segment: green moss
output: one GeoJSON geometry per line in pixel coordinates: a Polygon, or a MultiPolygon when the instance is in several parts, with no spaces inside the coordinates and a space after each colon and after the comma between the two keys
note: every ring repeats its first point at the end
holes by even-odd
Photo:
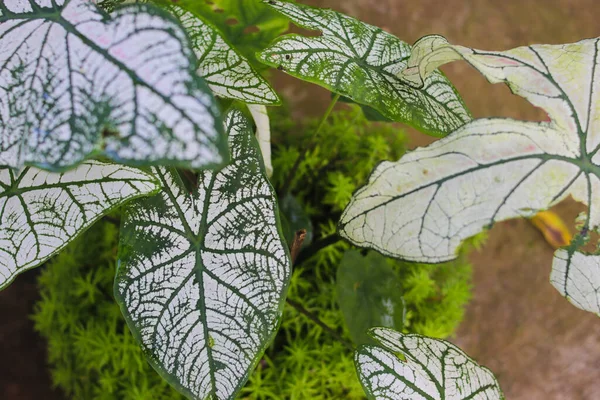
{"type": "MultiPolygon", "coordinates": [[[[127,328],[112,295],[118,231],[110,222],[99,222],[49,264],[40,277],[42,298],[37,305],[34,317],[36,328],[48,341],[53,381],[73,399],[152,400],[184,399],[151,369],[127,328]]],[[[407,137],[395,125],[369,123],[358,107],[352,106],[333,113],[316,140],[310,138],[317,121],[300,126],[290,119],[284,107],[272,111],[275,173],[273,181],[280,194],[289,189],[309,214],[315,227],[315,243],[336,233],[336,221],[354,190],[365,182],[372,168],[381,160],[396,160],[404,151],[407,137]],[[310,149],[291,180],[289,175],[297,157],[306,146],[310,149]]],[[[242,392],[243,399],[364,399],[364,393],[356,377],[352,352],[342,343],[296,310],[286,305],[280,331],[242,392]]],[[[467,249],[477,245],[481,236],[464,247],[457,261],[436,265],[414,264],[388,259],[402,278],[401,283],[407,306],[406,331],[445,338],[453,333],[463,316],[464,306],[469,299],[471,271],[465,257],[467,249]]],[[[289,296],[349,341],[342,315],[336,303],[335,284],[336,269],[349,244],[339,241],[316,252],[293,270],[289,296]]],[[[303,251],[311,252],[313,247],[309,246],[303,251]]]]}

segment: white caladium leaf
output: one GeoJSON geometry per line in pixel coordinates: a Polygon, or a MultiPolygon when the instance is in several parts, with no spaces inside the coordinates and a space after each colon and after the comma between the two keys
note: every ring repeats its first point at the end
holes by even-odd
{"type": "MultiPolygon", "coordinates": [[[[429,146],[415,150],[396,162],[384,162],[375,169],[366,186],[357,191],[341,218],[340,232],[355,244],[375,248],[386,254],[414,261],[439,262],[452,259],[462,241],[499,221],[521,216],[529,217],[555,204],[570,195],[590,207],[585,228],[594,229],[600,225],[600,205],[598,198],[600,191],[600,72],[598,54],[599,39],[590,39],[567,45],[534,45],[501,52],[489,52],[451,45],[438,35],[424,38],[417,42],[405,76],[415,86],[423,84],[424,76],[441,64],[459,58],[466,60],[492,82],[506,82],[513,91],[547,112],[551,122],[535,123],[496,118],[475,120],[463,126],[447,137],[429,146]]],[[[589,268],[583,273],[562,264],[565,258],[559,251],[556,265],[564,276],[559,279],[555,270],[553,281],[566,283],[561,291],[574,300],[578,296],[572,292],[582,276],[597,276],[596,262],[580,263],[581,268],[589,268]]],[[[565,260],[575,260],[581,257],[569,257],[565,260]]]]}
{"type": "Polygon", "coordinates": [[[189,168],[197,168],[221,165],[228,152],[216,103],[205,83],[195,73],[196,60],[184,30],[164,11],[148,5],[132,5],[118,8],[110,17],[89,0],[6,0],[0,6],[0,165],[18,168],[25,164],[34,165],[47,169],[60,170],[74,165],[93,154],[101,152],[113,160],[134,165],[165,164],[189,168]]]}
{"type": "Polygon", "coordinates": [[[217,96],[237,100],[251,104],[275,105],[280,104],[280,99],[269,84],[233,46],[229,45],[214,26],[180,7],[171,5],[168,10],[177,17],[190,36],[193,48],[199,61],[198,66],[198,73],[206,80],[210,87],[217,96]]]}
{"type": "Polygon", "coordinates": [[[486,368],[479,365],[456,346],[446,341],[413,334],[403,334],[388,328],[373,328],[369,333],[381,346],[363,345],[356,350],[355,361],[360,381],[369,399],[374,400],[497,400],[505,399],[493,374],[486,368]]]}
{"type": "Polygon", "coordinates": [[[181,392],[194,399],[232,399],[244,384],[274,334],[280,318],[291,269],[288,252],[283,238],[274,191],[267,179],[250,121],[237,109],[228,114],[226,125],[229,135],[232,163],[219,172],[201,171],[196,189],[191,194],[175,172],[159,168],[156,172],[164,186],[160,195],[133,203],[128,209],[121,234],[119,265],[114,291],[130,328],[148,356],[148,360],[159,373],[181,392]]]}
{"type": "Polygon", "coordinates": [[[274,0],[269,0],[268,4],[291,19],[297,25],[307,29],[322,31],[322,37],[307,37],[295,34],[280,37],[268,48],[258,55],[260,61],[283,70],[294,76],[320,85],[364,105],[372,107],[391,120],[403,122],[435,136],[443,136],[469,121],[471,117],[452,85],[441,73],[435,72],[428,76],[424,87],[417,91],[397,76],[407,65],[407,60],[411,53],[411,47],[392,35],[380,29],[334,11],[274,0]]]}
{"type": "Polygon", "coordinates": [[[574,305],[583,310],[592,312],[600,316],[600,256],[585,254],[576,251],[562,249],[555,252],[550,279],[553,286],[574,305]]]}
{"type": "Polygon", "coordinates": [[[128,200],[157,191],[160,187],[159,182],[151,175],[134,168],[95,161],[88,161],[65,173],[54,173],[27,166],[19,175],[8,168],[0,168],[0,289],[6,287],[17,275],[42,263],[63,248],[80,233],[112,209],[121,205],[128,200]]]}

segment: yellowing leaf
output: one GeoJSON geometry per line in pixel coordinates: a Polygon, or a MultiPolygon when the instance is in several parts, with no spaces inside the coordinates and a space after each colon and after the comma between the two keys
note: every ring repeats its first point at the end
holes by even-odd
{"type": "Polygon", "coordinates": [[[572,236],[562,219],[555,213],[551,211],[542,211],[535,215],[531,220],[532,224],[539,230],[540,230],[547,242],[555,248],[558,248],[566,246],[571,242],[572,236]]]}

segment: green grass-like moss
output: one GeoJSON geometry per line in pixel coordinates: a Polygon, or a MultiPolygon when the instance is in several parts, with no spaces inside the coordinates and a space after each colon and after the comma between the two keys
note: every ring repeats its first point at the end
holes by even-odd
{"type": "MultiPolygon", "coordinates": [[[[73,399],[148,400],[184,399],[151,369],[127,328],[112,295],[118,236],[118,229],[109,222],[101,221],[54,259],[42,273],[39,280],[42,298],[37,304],[34,317],[36,328],[48,341],[53,381],[73,399]]],[[[301,127],[289,118],[285,108],[273,110],[274,185],[280,192],[285,187],[291,190],[313,221],[316,239],[335,233],[335,224],[354,190],[365,182],[372,168],[381,160],[396,160],[405,152],[406,137],[398,127],[390,124],[375,124],[367,121],[358,107],[349,107],[333,114],[316,139],[310,139],[316,120],[301,127]],[[307,146],[310,150],[290,181],[289,173],[298,155],[307,146]]],[[[242,392],[241,399],[364,399],[364,393],[356,376],[352,353],[338,340],[287,304],[279,333],[242,392]]],[[[464,307],[470,296],[471,268],[466,259],[467,250],[482,241],[480,236],[468,242],[455,262],[435,265],[415,264],[389,259],[401,277],[401,284],[408,309],[405,330],[435,337],[446,337],[452,334],[463,316],[464,307]]],[[[343,253],[351,245],[341,241],[319,251],[294,269],[288,295],[350,341],[342,316],[336,303],[335,288],[336,270],[343,253]]]]}

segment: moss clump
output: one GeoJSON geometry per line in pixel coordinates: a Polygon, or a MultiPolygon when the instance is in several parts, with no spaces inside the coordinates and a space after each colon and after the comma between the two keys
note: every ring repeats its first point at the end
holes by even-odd
{"type": "MultiPolygon", "coordinates": [[[[44,271],[39,279],[42,295],[34,316],[37,330],[49,341],[49,356],[54,382],[74,399],[151,400],[184,399],[151,369],[127,328],[112,295],[118,231],[114,225],[101,221],[59,255],[44,271]]],[[[291,192],[302,205],[313,222],[315,242],[334,236],[336,222],[355,189],[365,182],[372,168],[381,160],[399,159],[405,148],[405,135],[393,125],[368,123],[358,107],[349,107],[333,114],[317,138],[310,138],[317,121],[311,121],[300,127],[291,120],[284,108],[273,110],[274,163],[275,171],[273,182],[279,193],[291,192]],[[289,173],[303,148],[310,149],[294,174],[289,173]]],[[[241,399],[364,399],[364,393],[356,377],[352,353],[344,344],[287,304],[279,333],[242,392],[241,399]]],[[[451,335],[463,316],[463,309],[470,296],[471,269],[466,260],[466,248],[478,244],[473,239],[455,262],[435,265],[413,264],[388,259],[398,272],[407,306],[406,330],[440,338],[451,335]]],[[[336,270],[344,251],[352,247],[342,240],[317,251],[315,245],[304,250],[305,260],[293,270],[289,296],[349,341],[342,315],[336,303],[335,286],[336,270]]]]}

